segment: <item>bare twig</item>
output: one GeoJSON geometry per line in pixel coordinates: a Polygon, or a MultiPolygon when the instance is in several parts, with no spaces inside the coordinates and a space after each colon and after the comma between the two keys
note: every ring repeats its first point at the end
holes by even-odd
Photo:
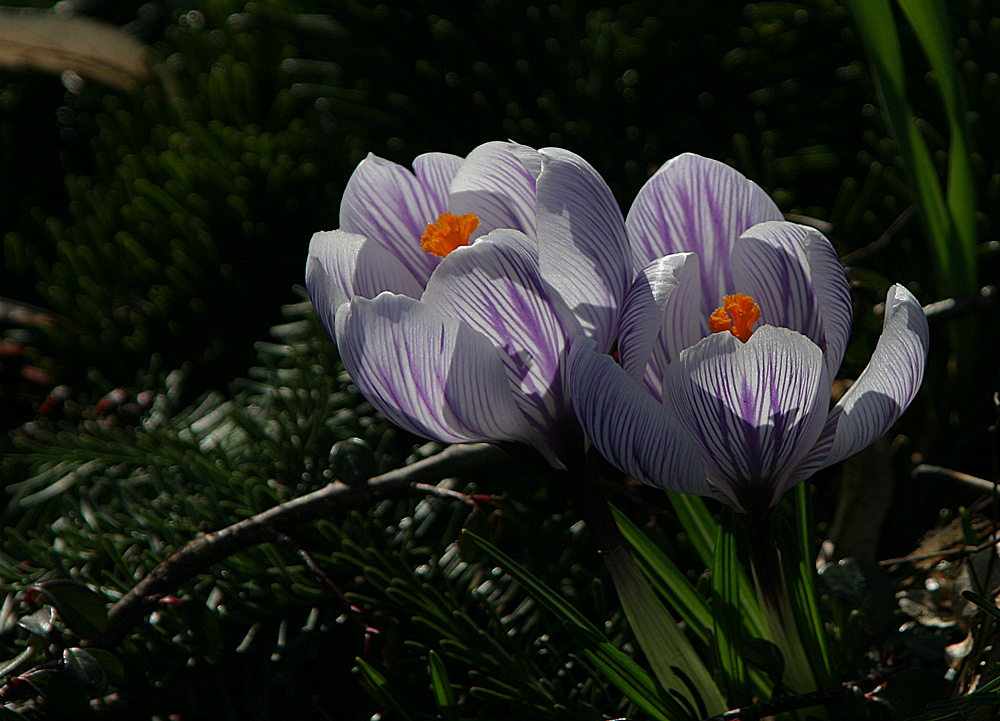
{"type": "Polygon", "coordinates": [[[995,307],[1000,303],[1000,297],[995,286],[989,285],[981,288],[979,294],[947,299],[932,303],[924,307],[924,315],[932,322],[942,321],[995,307]]]}
{"type": "Polygon", "coordinates": [[[914,217],[918,210],[917,204],[911,204],[897,217],[877,240],[840,258],[843,265],[850,265],[871,255],[888,245],[901,227],[914,217]]]}
{"type": "Polygon", "coordinates": [[[707,721],[753,721],[791,711],[823,705],[836,701],[848,691],[859,691],[864,694],[870,694],[885,682],[888,678],[902,670],[902,667],[871,674],[857,680],[846,682],[832,688],[795,696],[785,696],[749,706],[731,710],[704,720],[707,721]]]}
{"type": "MultiPolygon", "coordinates": [[[[99,643],[106,646],[115,645],[143,616],[154,608],[158,599],[173,592],[186,581],[235,553],[257,544],[273,541],[276,535],[303,523],[320,518],[336,510],[364,506],[381,499],[414,491],[414,484],[433,479],[439,479],[478,467],[505,457],[503,450],[487,444],[471,444],[451,447],[434,456],[372,478],[366,485],[349,486],[336,482],[314,492],[286,502],[215,532],[196,537],[181,549],[175,552],[121,598],[109,612],[107,629],[99,643]]],[[[425,494],[426,489],[416,489],[425,494]]]]}

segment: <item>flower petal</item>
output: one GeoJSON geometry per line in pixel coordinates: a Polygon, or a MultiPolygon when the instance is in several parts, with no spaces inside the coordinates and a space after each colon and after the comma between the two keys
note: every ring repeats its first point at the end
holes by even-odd
{"type": "Polygon", "coordinates": [[[530,238],[515,230],[500,229],[494,231],[470,246],[457,249],[446,258],[432,277],[422,298],[423,302],[447,316],[458,318],[489,339],[499,348],[512,386],[518,390],[514,397],[522,411],[533,423],[538,433],[551,437],[553,428],[565,420],[569,409],[564,386],[564,362],[570,337],[580,333],[573,318],[561,304],[561,299],[547,288],[538,272],[536,245],[530,238]],[[571,325],[568,330],[564,324],[567,319],[571,325]]]}
{"type": "Polygon", "coordinates": [[[530,430],[514,402],[503,364],[494,346],[489,340],[460,321],[411,298],[385,293],[372,300],[357,297],[349,304],[341,306],[336,319],[336,338],[344,365],[361,392],[377,409],[396,424],[414,433],[444,442],[499,441],[529,442],[530,430]]]}
{"type": "Polygon", "coordinates": [[[596,340],[600,350],[608,350],[616,334],[619,310],[633,277],[629,247],[620,210],[608,186],[597,172],[579,156],[561,149],[541,149],[542,170],[537,182],[537,231],[541,274],[559,293],[578,319],[585,332],[596,340]]]}
{"type": "Polygon", "coordinates": [[[822,318],[826,340],[825,359],[831,381],[835,378],[840,367],[850,336],[853,319],[853,308],[849,286],[844,268],[833,246],[826,237],[817,231],[811,230],[807,234],[804,243],[820,314],[822,318]]]}
{"type": "Polygon", "coordinates": [[[597,345],[592,339],[582,338],[574,342],[569,355],[569,383],[574,410],[587,435],[601,454],[623,472],[648,484],[667,490],[704,495],[714,495],[708,483],[695,446],[685,430],[669,412],[608,355],[596,352],[597,345]]]}
{"type": "Polygon", "coordinates": [[[335,314],[340,305],[349,301],[355,294],[353,278],[359,252],[365,241],[364,237],[339,230],[318,232],[313,235],[309,246],[306,270],[306,284],[314,309],[329,333],[333,335],[335,314]]]}
{"type": "Polygon", "coordinates": [[[639,192],[628,214],[626,225],[637,270],[653,259],[676,252],[693,251],[698,253],[701,264],[703,301],[701,309],[706,318],[720,304],[723,293],[732,292],[729,261],[731,246],[746,229],[760,222],[783,219],[780,211],[763,190],[736,171],[723,163],[691,154],[683,154],[665,163],[639,192]]]}
{"type": "Polygon", "coordinates": [[[826,416],[829,382],[821,350],[804,335],[782,328],[766,326],[757,330],[745,345],[729,333],[714,333],[680,355],[666,370],[664,391],[667,407],[678,417],[698,447],[710,483],[727,496],[730,502],[746,511],[761,511],[775,504],[786,481],[819,438],[826,416]]]}
{"type": "Polygon", "coordinates": [[[451,184],[460,167],[464,161],[461,157],[446,153],[433,152],[423,154],[415,158],[413,162],[413,172],[428,194],[432,205],[437,208],[447,208],[451,184]]]}
{"type": "Polygon", "coordinates": [[[761,324],[791,329],[806,336],[822,349],[826,347],[824,327],[814,288],[804,242],[810,230],[802,225],[780,221],[757,224],[743,233],[733,248],[731,263],[735,290],[751,295],[761,308],[761,324]]]}
{"type": "Polygon", "coordinates": [[[469,154],[452,181],[448,209],[455,214],[475,213],[481,223],[479,234],[485,234],[496,228],[511,228],[523,231],[534,238],[535,232],[535,179],[513,152],[513,143],[494,141],[478,146],[469,154]]]}
{"type": "Polygon", "coordinates": [[[693,288],[695,294],[699,292],[697,271],[698,259],[694,253],[678,253],[654,260],[640,270],[628,291],[622,309],[619,327],[618,352],[621,365],[634,380],[641,381],[662,329],[662,340],[683,337],[684,347],[692,344],[701,338],[701,332],[690,338],[691,332],[682,322],[691,316],[680,314],[665,315],[665,307],[678,308],[683,305],[683,301],[676,303],[672,300],[678,293],[683,294],[693,288]]]}
{"type": "Polygon", "coordinates": [[[434,221],[446,208],[435,204],[435,192],[427,189],[413,173],[396,164],[370,154],[356,169],[349,181],[342,200],[340,215],[340,228],[347,232],[359,234],[381,245],[404,265],[419,285],[423,287],[438,261],[430,254],[420,249],[420,240],[428,224],[434,221]]]}
{"type": "Polygon", "coordinates": [[[927,321],[919,302],[906,288],[897,284],[890,288],[887,295],[883,331],[868,366],[830,413],[825,433],[835,431],[833,446],[821,466],[828,466],[850,456],[868,446],[889,429],[913,399],[922,381],[929,344],[929,331],[927,321]]]}
{"type": "Polygon", "coordinates": [[[370,299],[385,291],[418,299],[425,288],[413,276],[399,258],[387,250],[380,243],[368,238],[358,252],[353,282],[355,295],[370,299]]]}

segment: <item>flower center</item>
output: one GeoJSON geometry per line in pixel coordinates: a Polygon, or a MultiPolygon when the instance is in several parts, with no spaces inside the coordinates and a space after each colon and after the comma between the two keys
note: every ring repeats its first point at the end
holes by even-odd
{"type": "Polygon", "coordinates": [[[420,249],[443,258],[460,246],[466,246],[472,233],[479,227],[480,223],[475,214],[469,213],[458,217],[448,211],[439,216],[435,222],[429,223],[421,239],[420,249]]]}
{"type": "Polygon", "coordinates": [[[710,329],[714,333],[728,331],[745,344],[753,333],[752,326],[761,317],[761,310],[751,296],[740,293],[724,296],[723,305],[711,313],[709,320],[710,329]]]}

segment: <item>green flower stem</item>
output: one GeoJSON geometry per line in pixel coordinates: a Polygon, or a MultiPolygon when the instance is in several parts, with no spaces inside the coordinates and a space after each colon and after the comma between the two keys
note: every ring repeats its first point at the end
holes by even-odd
{"type": "Polygon", "coordinates": [[[746,519],[748,530],[750,557],[755,586],[767,619],[770,640],[777,646],[785,660],[784,684],[797,694],[809,693],[818,689],[809,658],[801,639],[789,595],[779,549],[774,534],[772,513],[746,519]]]}
{"type": "Polygon", "coordinates": [[[672,695],[686,699],[701,717],[722,713],[727,709],[727,705],[711,674],[671,615],[665,607],[628,551],[622,547],[602,550],[602,555],[618,592],[626,616],[651,667],[660,684],[672,695]]]}

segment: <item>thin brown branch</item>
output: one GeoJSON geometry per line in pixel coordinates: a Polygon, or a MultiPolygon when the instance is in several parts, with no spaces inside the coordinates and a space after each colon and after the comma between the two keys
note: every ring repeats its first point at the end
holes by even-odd
{"type": "Polygon", "coordinates": [[[915,204],[911,204],[897,217],[877,240],[840,258],[842,265],[850,265],[877,252],[889,244],[900,228],[916,215],[919,207],[915,204]]]}
{"type": "Polygon", "coordinates": [[[412,492],[415,484],[464,472],[505,457],[502,450],[486,443],[450,447],[436,455],[370,479],[366,485],[350,486],[335,482],[309,494],[291,500],[217,531],[196,537],[161,563],[119,600],[109,612],[107,630],[100,641],[101,645],[112,646],[118,643],[144,615],[152,610],[159,599],[172,593],[189,579],[243,549],[274,540],[276,533],[282,533],[303,523],[323,517],[334,511],[365,506],[382,499],[412,492]]]}
{"type": "Polygon", "coordinates": [[[828,704],[836,701],[848,691],[859,691],[864,694],[872,693],[890,677],[904,668],[901,667],[871,674],[859,679],[843,683],[832,688],[794,696],[785,696],[738,709],[734,709],[704,720],[706,721],[753,721],[791,711],[828,704]]]}

